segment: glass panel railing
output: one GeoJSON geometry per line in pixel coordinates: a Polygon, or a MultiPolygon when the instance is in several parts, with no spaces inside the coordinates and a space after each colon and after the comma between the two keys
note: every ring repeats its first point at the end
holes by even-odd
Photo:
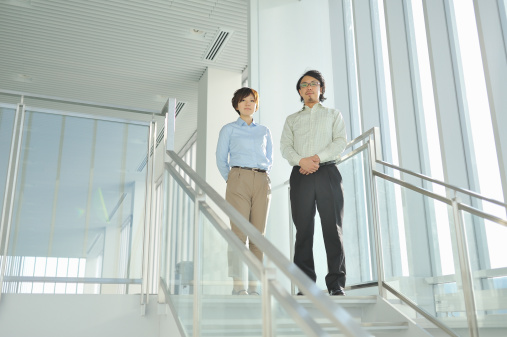
{"type": "MultiPolygon", "coordinates": [[[[361,147],[347,153],[338,165],[342,180],[345,205],[343,222],[344,248],[346,258],[347,278],[346,286],[352,286],[374,282],[378,279],[377,275],[375,246],[374,229],[374,220],[372,199],[370,154],[369,143],[365,142],[361,147]]],[[[327,275],[327,263],[326,252],[324,244],[320,217],[317,209],[315,219],[314,245],[313,250],[316,275],[327,275]]],[[[317,285],[322,289],[326,289],[325,279],[317,279],[317,285]]],[[[290,245],[294,246],[296,230],[293,229],[290,245]]],[[[291,226],[294,227],[292,219],[290,219],[291,226]]]]}
{"type": "Polygon", "coordinates": [[[428,314],[450,326],[457,326],[453,324],[467,318],[455,312],[445,310],[440,299],[443,295],[452,293],[454,297],[464,299],[463,288],[458,286],[459,278],[459,262],[454,249],[455,243],[454,239],[444,233],[454,233],[453,208],[444,200],[439,200],[403,185],[376,176],[380,225],[382,240],[385,284],[412,302],[428,314]],[[396,223],[397,232],[393,231],[392,223],[396,223]]]}
{"type": "Polygon", "coordinates": [[[191,335],[194,318],[193,314],[194,292],[193,237],[194,229],[194,195],[186,186],[184,180],[180,181],[175,180],[173,176],[166,170],[165,177],[165,188],[164,217],[161,236],[161,252],[160,275],[162,291],[166,301],[170,299],[179,319],[182,328],[187,335],[191,335]]]}
{"type": "Polygon", "coordinates": [[[126,122],[79,117],[62,112],[28,109],[24,121],[21,148],[8,246],[4,284],[6,290],[15,292],[72,293],[139,293],[142,274],[142,261],[146,183],[147,170],[144,164],[148,147],[149,128],[147,123],[126,122]],[[41,283],[44,290],[39,291],[41,283]]]}
{"type": "Polygon", "coordinates": [[[229,244],[225,238],[217,229],[227,227],[224,221],[221,225],[212,223],[222,221],[211,209],[205,202],[200,209],[202,228],[201,243],[202,241],[201,264],[202,271],[201,284],[202,308],[200,323],[201,336],[263,336],[262,303],[261,295],[254,295],[253,290],[261,294],[260,279],[246,261],[248,255],[253,261],[255,258],[242,244],[236,237],[231,238],[237,241],[237,245],[229,244]],[[231,294],[234,288],[238,290],[244,289],[249,291],[249,295],[242,295],[245,293],[231,294]],[[243,281],[241,285],[233,283],[232,275],[243,281]]]}
{"type": "Polygon", "coordinates": [[[288,313],[280,302],[275,298],[273,298],[272,303],[273,310],[272,311],[273,336],[308,336],[305,332],[300,326],[296,324],[293,317],[288,313]]]}
{"type": "Polygon", "coordinates": [[[181,328],[186,335],[219,336],[232,335],[236,336],[263,335],[267,330],[283,332],[289,323],[284,316],[283,330],[276,319],[280,305],[290,316],[290,329],[310,331],[309,335],[321,335],[321,329],[294,297],[290,296],[288,289],[289,282],[295,282],[304,290],[306,301],[334,326],[342,328],[342,333],[347,336],[368,336],[350,317],[348,313],[333,302],[307,277],[270,243],[236,210],[222,198],[175,154],[168,151],[173,163],[166,163],[166,180],[169,187],[166,196],[166,223],[167,229],[162,232],[162,253],[161,282],[164,286],[164,301],[174,308],[181,328]],[[180,294],[175,286],[179,285],[176,268],[183,262],[188,262],[192,271],[189,275],[192,294],[180,294]],[[242,231],[264,252],[264,261],[259,261],[231,230],[229,224],[232,219],[240,231],[242,231]],[[196,211],[193,204],[186,212],[177,207],[190,199],[198,202],[198,232],[189,234],[191,239],[184,239],[180,233],[194,226],[194,220],[189,214],[196,211]],[[252,295],[232,294],[238,280],[242,280],[243,284],[239,288],[247,289],[252,295]],[[183,259],[178,247],[190,248],[188,259],[183,259]],[[206,195],[197,194],[192,186],[206,195]],[[184,179],[177,166],[186,174],[184,179]]]}
{"type": "MultiPolygon", "coordinates": [[[[465,223],[468,252],[470,262],[472,279],[478,327],[480,335],[488,336],[500,331],[507,332],[507,267],[505,239],[507,232],[507,222],[499,223],[500,219],[486,219],[479,214],[474,214],[472,210],[462,210],[461,215],[465,223]],[[484,240],[475,240],[474,238],[483,236],[487,235],[484,240]]],[[[452,312],[458,312],[463,317],[466,313],[466,307],[461,298],[450,297],[442,297],[452,312]]]]}
{"type": "Polygon", "coordinates": [[[375,246],[374,229],[374,221],[372,200],[370,155],[368,146],[364,146],[356,150],[355,154],[339,164],[338,167],[343,179],[343,185],[345,205],[343,225],[344,241],[344,246],[347,264],[347,285],[356,285],[378,280],[377,274],[375,246]]]}

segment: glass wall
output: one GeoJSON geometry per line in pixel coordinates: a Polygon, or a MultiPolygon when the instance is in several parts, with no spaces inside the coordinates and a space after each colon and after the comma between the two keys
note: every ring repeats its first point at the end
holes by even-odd
{"type": "MultiPolygon", "coordinates": [[[[147,171],[143,162],[147,154],[149,131],[147,123],[95,118],[51,110],[27,108],[22,131],[22,140],[9,237],[4,284],[4,291],[14,292],[85,293],[112,293],[139,292],[141,288],[137,285],[142,277],[142,262],[146,183],[147,171]],[[90,282],[83,284],[69,278],[97,279],[96,283],[90,282]]],[[[4,139],[9,127],[12,112],[1,110],[0,133],[2,144],[0,156],[5,156],[4,139]]],[[[4,171],[2,175],[2,185],[5,178],[4,171]]]]}

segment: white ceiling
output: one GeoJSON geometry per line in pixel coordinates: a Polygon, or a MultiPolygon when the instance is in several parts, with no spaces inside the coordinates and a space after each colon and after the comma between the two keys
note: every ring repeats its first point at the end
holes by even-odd
{"type": "Polygon", "coordinates": [[[0,90],[6,90],[107,104],[126,106],[149,110],[160,111],[169,96],[187,103],[177,119],[177,150],[196,131],[197,99],[198,82],[207,66],[243,73],[248,63],[247,0],[108,0],[54,0],[50,1],[34,0],[0,0],[0,90]],[[215,62],[204,61],[203,57],[221,28],[234,31],[215,62]]]}

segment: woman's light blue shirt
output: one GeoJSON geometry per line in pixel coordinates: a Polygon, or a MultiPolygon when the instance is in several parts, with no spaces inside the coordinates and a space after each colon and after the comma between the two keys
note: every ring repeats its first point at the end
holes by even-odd
{"type": "Polygon", "coordinates": [[[216,160],[218,168],[223,178],[227,181],[229,172],[231,167],[235,166],[255,168],[266,170],[269,174],[272,164],[272,139],[270,131],[267,127],[253,122],[249,125],[239,117],[236,121],[225,125],[221,130],[219,136],[216,153],[216,160]]]}

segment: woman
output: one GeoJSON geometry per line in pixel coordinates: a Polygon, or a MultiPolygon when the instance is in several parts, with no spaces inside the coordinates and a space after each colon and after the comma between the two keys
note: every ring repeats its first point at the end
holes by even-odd
{"type": "MultiPolygon", "coordinates": [[[[234,122],[227,124],[221,129],[217,146],[216,160],[219,171],[227,182],[226,199],[233,206],[264,235],[271,196],[270,181],[268,175],[272,165],[272,143],[271,134],[268,128],[254,122],[252,115],[258,110],[259,98],[257,91],[250,88],[244,87],[235,91],[232,101],[232,105],[240,117],[234,122]]],[[[229,260],[229,274],[233,279],[233,295],[259,295],[257,288],[257,282],[249,273],[248,289],[245,289],[242,278],[243,274],[242,263],[234,252],[229,250],[228,256],[229,260]]],[[[263,253],[253,242],[249,242],[249,249],[262,263],[263,253]]],[[[246,235],[242,232],[231,222],[231,229],[239,237],[242,242],[246,244],[246,235]]]]}

